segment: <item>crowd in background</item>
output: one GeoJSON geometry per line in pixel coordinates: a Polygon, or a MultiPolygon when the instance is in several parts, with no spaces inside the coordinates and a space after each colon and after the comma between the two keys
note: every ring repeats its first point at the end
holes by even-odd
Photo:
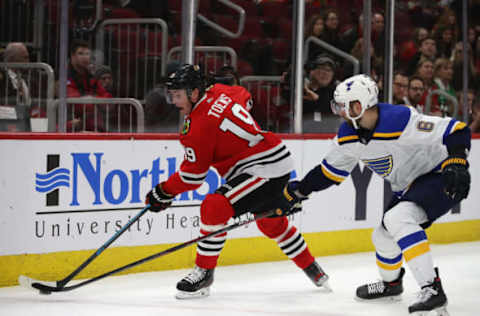
{"type": "MultiPolygon", "coordinates": [[[[427,1],[396,1],[394,55],[393,103],[411,105],[421,111],[440,116],[456,114],[458,118],[463,118],[463,53],[461,15],[461,0],[427,1]],[[431,98],[431,106],[426,109],[427,95],[439,90],[431,98]],[[460,106],[455,110],[452,98],[457,99],[460,106]]],[[[211,74],[213,78],[222,78],[226,74],[235,78],[230,84],[239,84],[239,78],[245,75],[273,75],[282,76],[282,84],[274,103],[277,108],[275,120],[282,120],[282,111],[288,111],[290,102],[290,71],[292,24],[292,0],[233,0],[247,12],[245,34],[237,39],[229,39],[213,32],[201,23],[197,23],[196,45],[232,46],[236,51],[240,60],[236,71],[228,64],[211,74]],[[255,32],[249,32],[249,24],[261,27],[255,32]],[[277,17],[270,14],[275,8],[280,12],[277,17]]],[[[304,92],[303,107],[305,132],[320,132],[331,131],[339,123],[328,108],[337,82],[353,74],[353,66],[317,45],[310,43],[304,69],[304,92]]],[[[315,37],[355,57],[362,63],[365,43],[363,36],[363,1],[306,0],[304,38],[315,37]]],[[[67,90],[67,97],[93,96],[98,97],[114,97],[115,76],[113,71],[118,65],[92,65],[93,53],[87,43],[74,38],[80,33],[78,26],[71,30],[67,90]]],[[[117,17],[160,17],[168,23],[170,40],[181,44],[181,1],[127,0],[104,0],[105,11],[117,13],[117,17]]],[[[480,132],[480,100],[477,92],[480,84],[480,23],[479,19],[480,1],[469,1],[468,46],[469,62],[468,118],[474,132],[480,132]]],[[[385,1],[372,1],[371,48],[371,75],[377,82],[382,92],[385,55],[385,1]]],[[[69,131],[106,131],[102,112],[93,107],[83,105],[72,109],[68,125],[69,131]]],[[[174,109],[166,104],[157,83],[144,98],[144,104],[151,129],[156,131],[155,124],[161,124],[161,120],[151,120],[156,116],[171,116],[169,111],[174,109]]],[[[28,88],[11,72],[3,70],[0,74],[0,98],[14,90],[20,91],[16,95],[24,98],[29,96],[28,88]]],[[[14,41],[3,49],[3,62],[29,61],[27,46],[14,41]]],[[[199,12],[220,23],[226,15],[222,8],[222,4],[214,0],[199,0],[199,12]]],[[[258,108],[252,110],[260,122],[271,113],[261,109],[262,105],[257,103],[258,108]]],[[[72,1],[72,6],[86,3],[90,0],[72,1]]],[[[121,121],[118,114],[108,119],[121,121]]],[[[170,122],[177,122],[173,116],[170,122]]]]}
{"type": "MultiPolygon", "coordinates": [[[[460,1],[440,1],[436,2],[408,1],[407,17],[396,15],[394,53],[393,103],[411,105],[425,113],[426,98],[432,91],[440,90],[460,101],[456,115],[459,119],[463,117],[463,48],[459,10],[460,1]]],[[[363,60],[363,15],[359,12],[356,25],[342,25],[342,18],[338,10],[330,8],[320,14],[311,16],[306,25],[306,37],[315,36],[349,53],[361,61],[363,60]]],[[[480,59],[480,25],[475,16],[471,16],[468,31],[468,54],[469,58],[468,73],[469,78],[468,103],[470,118],[474,129],[478,126],[477,117],[478,98],[475,94],[479,87],[480,59]]],[[[383,83],[385,32],[385,20],[381,6],[372,15],[371,61],[372,75],[382,89],[383,83]]],[[[454,114],[453,102],[444,93],[432,95],[429,114],[441,116],[454,114]]],[[[352,65],[346,64],[336,74],[340,80],[352,74],[352,65]]],[[[311,59],[321,51],[320,47],[309,51],[311,59]]],[[[479,3],[473,3],[470,12],[480,8],[479,3]]],[[[398,6],[403,3],[397,1],[398,6]]]]}

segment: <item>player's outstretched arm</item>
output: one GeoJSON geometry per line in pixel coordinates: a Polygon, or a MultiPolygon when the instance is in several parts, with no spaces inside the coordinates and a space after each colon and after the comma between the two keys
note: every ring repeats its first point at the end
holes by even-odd
{"type": "Polygon", "coordinates": [[[150,210],[153,212],[159,212],[168,208],[172,203],[174,196],[169,194],[164,191],[162,187],[162,183],[159,184],[158,184],[146,195],[146,199],[145,203],[150,205],[150,210]]]}

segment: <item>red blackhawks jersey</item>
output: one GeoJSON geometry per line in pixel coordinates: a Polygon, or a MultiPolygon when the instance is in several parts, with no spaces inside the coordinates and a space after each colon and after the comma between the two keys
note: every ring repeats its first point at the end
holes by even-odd
{"type": "Polygon", "coordinates": [[[175,195],[180,193],[198,188],[204,181],[210,167],[214,167],[222,177],[228,180],[242,173],[246,173],[264,178],[273,178],[285,175],[293,170],[293,161],[287,148],[277,136],[270,132],[262,131],[252,117],[248,110],[251,106],[251,94],[241,86],[231,86],[216,84],[206,90],[204,96],[194,105],[190,114],[185,117],[184,126],[179,138],[185,150],[185,156],[179,170],[161,185],[167,193],[175,195]]]}

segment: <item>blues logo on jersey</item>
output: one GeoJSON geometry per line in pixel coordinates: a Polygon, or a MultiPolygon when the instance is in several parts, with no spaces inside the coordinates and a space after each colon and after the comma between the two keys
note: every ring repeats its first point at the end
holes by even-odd
{"type": "Polygon", "coordinates": [[[393,159],[392,154],[388,156],[374,159],[362,160],[366,165],[376,173],[382,177],[386,177],[391,173],[393,166],[393,159]]]}

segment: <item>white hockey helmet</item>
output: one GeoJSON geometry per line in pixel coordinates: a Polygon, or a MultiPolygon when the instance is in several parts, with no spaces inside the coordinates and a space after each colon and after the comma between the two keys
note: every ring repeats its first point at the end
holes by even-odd
{"type": "Polygon", "coordinates": [[[344,112],[346,117],[352,121],[355,128],[358,129],[356,120],[360,118],[367,109],[375,106],[378,102],[378,87],[374,80],[364,74],[359,74],[346,79],[337,86],[334,93],[334,98],[331,103],[332,112],[339,115],[344,112]],[[362,110],[356,117],[350,117],[350,106],[353,101],[357,101],[361,104],[362,110]]]}

